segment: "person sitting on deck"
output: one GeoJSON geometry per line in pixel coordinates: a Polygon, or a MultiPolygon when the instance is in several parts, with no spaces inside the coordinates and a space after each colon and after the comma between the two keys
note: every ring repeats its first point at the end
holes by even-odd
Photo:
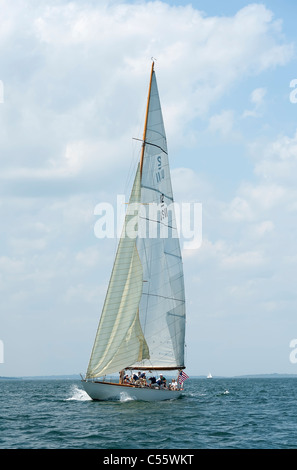
{"type": "Polygon", "coordinates": [[[139,381],[139,378],[140,372],[139,371],[138,376],[135,372],[132,377],[134,382],[135,384],[138,379],[139,381]]]}
{"type": "Polygon", "coordinates": [[[140,377],[140,386],[143,387],[147,386],[147,384],[146,375],[144,371],[139,377],[140,377]]]}
{"type": "Polygon", "coordinates": [[[141,373],[139,370],[138,374],[137,376],[134,372],[133,376],[133,380],[135,385],[140,385],[141,383],[141,373]]]}
{"type": "Polygon", "coordinates": [[[165,389],[167,388],[166,378],[164,377],[161,383],[160,388],[165,389]]]}
{"type": "Polygon", "coordinates": [[[148,380],[150,381],[150,385],[149,386],[153,388],[157,386],[156,379],[154,376],[150,376],[148,380]]]}
{"type": "Polygon", "coordinates": [[[160,388],[166,388],[166,379],[161,373],[160,375],[156,383],[157,383],[160,388]]]}
{"type": "Polygon", "coordinates": [[[169,386],[170,390],[177,390],[178,388],[177,383],[175,379],[172,379],[172,382],[169,386]]]}

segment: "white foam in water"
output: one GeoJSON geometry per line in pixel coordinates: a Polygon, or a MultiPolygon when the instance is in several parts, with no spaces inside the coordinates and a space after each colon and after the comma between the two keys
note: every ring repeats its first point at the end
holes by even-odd
{"type": "Polygon", "coordinates": [[[78,386],[73,386],[71,391],[72,395],[71,397],[66,400],[68,401],[72,400],[79,401],[87,401],[91,400],[91,399],[87,393],[83,390],[77,387],[78,386]]]}
{"type": "Polygon", "coordinates": [[[120,395],[120,401],[123,402],[132,401],[135,399],[133,398],[124,392],[121,392],[120,395]]]}

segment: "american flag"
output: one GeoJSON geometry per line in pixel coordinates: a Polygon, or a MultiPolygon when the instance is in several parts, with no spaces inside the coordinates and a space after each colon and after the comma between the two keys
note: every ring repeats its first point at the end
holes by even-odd
{"type": "Polygon", "coordinates": [[[189,376],[183,371],[181,371],[179,375],[178,381],[180,385],[181,384],[185,381],[185,380],[189,378],[189,376]]]}

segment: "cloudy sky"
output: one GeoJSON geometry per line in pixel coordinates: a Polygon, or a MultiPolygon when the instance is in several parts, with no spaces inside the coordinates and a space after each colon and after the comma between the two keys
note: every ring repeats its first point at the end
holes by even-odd
{"type": "Polygon", "coordinates": [[[266,373],[297,373],[297,363],[290,343],[297,338],[297,241],[297,101],[296,27],[297,5],[294,0],[257,2],[242,0],[161,1],[79,0],[29,0],[0,0],[0,281],[0,339],[4,352],[0,366],[0,375],[15,376],[84,373],[88,362],[116,249],[116,239],[96,239],[94,207],[103,201],[116,205],[118,194],[129,195],[134,167],[139,157],[139,143],[133,139],[142,136],[151,58],[156,57],[155,66],[167,135],[175,201],[201,202],[203,214],[203,240],[200,249],[183,251],[187,302],[187,372],[191,375],[232,375],[266,373]]]}

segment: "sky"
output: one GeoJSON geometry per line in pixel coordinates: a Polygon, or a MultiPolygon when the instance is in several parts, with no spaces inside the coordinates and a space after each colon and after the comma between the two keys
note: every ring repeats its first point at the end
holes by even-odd
{"type": "Polygon", "coordinates": [[[297,258],[297,73],[296,28],[297,4],[294,0],[261,2],[208,0],[182,1],[54,0],[50,2],[39,0],[0,0],[0,376],[56,375],[85,373],[105,296],[117,243],[116,239],[98,239],[94,234],[96,204],[106,202],[115,205],[119,194],[128,198],[132,183],[132,171],[139,157],[139,142],[133,139],[142,137],[151,59],[155,57],[155,67],[167,137],[174,195],[177,202],[196,202],[202,205],[202,242],[200,248],[183,250],[187,316],[186,333],[186,370],[189,375],[218,375],[231,376],[268,373],[297,373],[297,296],[296,292],[297,258]]]}

